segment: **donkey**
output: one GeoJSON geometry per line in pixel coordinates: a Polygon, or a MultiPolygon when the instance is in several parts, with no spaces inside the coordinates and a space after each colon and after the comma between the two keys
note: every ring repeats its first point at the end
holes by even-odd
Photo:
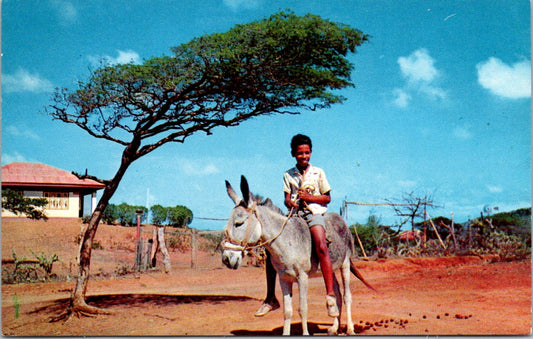
{"type": "MultiPolygon", "coordinates": [[[[299,311],[302,324],[303,335],[309,335],[307,323],[308,309],[307,299],[308,279],[310,275],[316,275],[319,268],[318,258],[313,254],[311,234],[305,221],[298,217],[287,217],[268,199],[263,203],[256,202],[250,191],[246,178],[241,176],[241,186],[242,198],[237,195],[227,180],[226,183],[227,193],[236,205],[232,211],[225,229],[225,235],[222,256],[223,263],[229,268],[236,269],[240,266],[244,253],[249,250],[259,246],[265,246],[271,256],[272,263],[278,274],[283,296],[284,319],[283,330],[283,335],[290,335],[292,308],[292,287],[294,282],[298,283],[299,295],[299,311]]],[[[347,318],[347,334],[354,334],[354,326],[351,314],[352,295],[350,289],[350,271],[367,286],[373,289],[364,279],[351,261],[351,257],[354,253],[354,242],[350,231],[343,219],[337,213],[327,213],[325,217],[327,238],[331,241],[329,249],[333,270],[341,269],[347,318]]],[[[334,273],[334,290],[340,312],[342,308],[341,295],[338,281],[334,273]]],[[[340,324],[340,315],[334,319],[333,325],[327,330],[329,335],[337,334],[340,324]]]]}

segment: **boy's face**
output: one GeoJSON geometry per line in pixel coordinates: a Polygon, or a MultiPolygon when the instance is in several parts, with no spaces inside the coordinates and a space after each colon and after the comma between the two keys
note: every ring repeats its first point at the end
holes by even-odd
{"type": "Polygon", "coordinates": [[[298,167],[303,168],[307,168],[312,153],[310,148],[309,145],[305,144],[303,145],[298,145],[296,150],[295,151],[293,156],[295,157],[297,164],[298,167]]]}

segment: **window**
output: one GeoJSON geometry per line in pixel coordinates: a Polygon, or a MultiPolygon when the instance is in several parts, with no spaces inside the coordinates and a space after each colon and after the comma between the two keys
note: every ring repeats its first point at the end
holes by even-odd
{"type": "Polygon", "coordinates": [[[43,196],[48,200],[48,204],[46,208],[46,209],[55,210],[68,210],[69,208],[69,193],[67,192],[43,192],[43,196]]]}

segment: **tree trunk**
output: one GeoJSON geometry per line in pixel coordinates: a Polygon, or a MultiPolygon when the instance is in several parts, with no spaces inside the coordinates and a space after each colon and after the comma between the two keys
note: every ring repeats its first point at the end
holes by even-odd
{"type": "Polygon", "coordinates": [[[89,277],[91,256],[93,241],[103,212],[108,205],[111,198],[114,194],[127,169],[136,158],[135,154],[141,143],[135,140],[126,147],[123,153],[121,164],[113,179],[107,183],[103,193],[91,217],[82,239],[78,259],[79,272],[75,286],[71,294],[71,300],[68,309],[57,317],[53,317],[50,321],[57,321],[65,318],[69,319],[71,315],[76,314],[88,315],[102,313],[111,313],[109,312],[87,304],[85,298],[89,277]]]}

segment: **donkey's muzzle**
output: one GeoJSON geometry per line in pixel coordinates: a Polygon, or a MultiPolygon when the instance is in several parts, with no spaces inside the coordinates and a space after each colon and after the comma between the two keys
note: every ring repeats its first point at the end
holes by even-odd
{"type": "Polygon", "coordinates": [[[222,261],[225,266],[231,269],[238,269],[242,261],[242,251],[228,250],[224,250],[222,253],[222,261]]]}

